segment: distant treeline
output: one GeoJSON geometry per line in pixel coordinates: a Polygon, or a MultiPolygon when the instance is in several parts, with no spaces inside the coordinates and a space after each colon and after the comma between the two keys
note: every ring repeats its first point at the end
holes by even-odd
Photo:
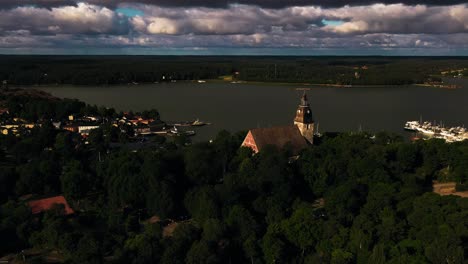
{"type": "Polygon", "coordinates": [[[55,84],[92,85],[107,85],[133,83],[148,83],[178,80],[216,79],[222,76],[234,76],[234,79],[246,81],[288,82],[354,85],[398,85],[420,83],[432,80],[440,80],[432,75],[439,75],[441,71],[464,68],[468,68],[468,58],[438,57],[280,57],[230,56],[9,56],[0,56],[0,80],[7,80],[10,85],[46,85],[55,84]]]}

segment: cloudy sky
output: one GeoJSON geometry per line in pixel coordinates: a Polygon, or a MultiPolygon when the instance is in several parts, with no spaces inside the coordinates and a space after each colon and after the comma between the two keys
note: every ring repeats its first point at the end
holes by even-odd
{"type": "Polygon", "coordinates": [[[241,0],[235,1],[215,0],[8,0],[0,0],[0,53],[7,54],[195,54],[302,55],[468,55],[468,3],[458,0],[386,0],[382,1],[362,0],[241,0]]]}

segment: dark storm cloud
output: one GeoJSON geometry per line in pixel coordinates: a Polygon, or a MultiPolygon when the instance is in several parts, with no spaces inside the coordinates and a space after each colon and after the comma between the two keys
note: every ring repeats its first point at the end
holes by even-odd
{"type": "Polygon", "coordinates": [[[13,8],[19,6],[31,5],[43,7],[53,7],[69,5],[74,5],[78,2],[86,2],[92,4],[100,5],[108,7],[115,7],[120,4],[125,3],[137,3],[168,7],[201,7],[224,8],[232,4],[237,4],[254,5],[266,8],[283,8],[293,6],[320,6],[325,8],[334,7],[341,7],[347,5],[354,6],[376,4],[374,3],[392,4],[401,3],[407,5],[413,5],[422,4],[432,6],[453,5],[466,3],[466,0],[431,0],[427,1],[423,0],[239,0],[235,1],[217,0],[121,0],[70,0],[1,0],[0,4],[0,8],[4,9],[13,8]]]}
{"type": "Polygon", "coordinates": [[[1,0],[0,3],[0,8],[3,9],[7,9],[14,8],[20,6],[29,6],[48,7],[46,8],[53,7],[71,5],[75,5],[77,1],[71,0],[1,0]]]}

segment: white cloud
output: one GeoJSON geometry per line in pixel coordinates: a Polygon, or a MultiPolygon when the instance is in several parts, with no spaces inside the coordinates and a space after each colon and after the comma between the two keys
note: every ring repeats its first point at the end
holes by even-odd
{"type": "Polygon", "coordinates": [[[128,7],[142,11],[141,15],[130,17],[121,15],[106,7],[82,3],[75,6],[65,6],[48,9],[29,6],[0,11],[0,47],[66,46],[119,47],[177,47],[181,48],[196,47],[263,47],[274,48],[289,47],[312,48],[361,48],[422,48],[458,47],[467,48],[468,38],[468,5],[442,6],[435,6],[395,4],[391,5],[377,4],[366,6],[347,6],[339,8],[324,8],[312,6],[271,9],[245,5],[234,5],[221,9],[199,7],[183,8],[174,8],[140,4],[123,4],[119,7],[128,7]],[[330,21],[343,21],[343,23],[322,25],[324,19],[330,21]]]}
{"type": "Polygon", "coordinates": [[[149,23],[146,28],[148,34],[177,34],[181,31],[179,31],[179,27],[177,21],[165,18],[151,18],[148,23],[149,23]]]}
{"type": "Polygon", "coordinates": [[[327,10],[326,15],[332,16],[338,19],[349,20],[345,23],[337,26],[328,26],[326,29],[332,32],[347,34],[389,33],[400,34],[426,33],[431,34],[468,33],[468,9],[466,5],[447,6],[437,7],[428,7],[423,5],[409,6],[401,4],[386,5],[378,4],[369,6],[349,7],[327,10]]]}
{"type": "Polygon", "coordinates": [[[0,10],[0,29],[7,30],[18,30],[25,29],[34,33],[45,34],[57,34],[61,33],[68,34],[99,34],[124,32],[127,28],[122,17],[111,10],[107,8],[84,3],[80,3],[75,6],[66,6],[49,9],[41,8],[36,8],[31,6],[25,7],[20,7],[10,10],[0,10]]]}

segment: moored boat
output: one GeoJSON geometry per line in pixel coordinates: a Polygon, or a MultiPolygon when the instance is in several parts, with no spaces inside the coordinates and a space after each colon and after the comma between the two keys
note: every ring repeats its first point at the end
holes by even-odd
{"type": "Polygon", "coordinates": [[[192,122],[191,126],[203,126],[208,124],[204,122],[199,120],[200,119],[197,119],[193,122],[192,122]]]}
{"type": "Polygon", "coordinates": [[[183,135],[188,136],[193,136],[197,133],[194,131],[184,131],[180,130],[175,126],[171,129],[170,130],[170,135],[177,136],[183,135]]]}

